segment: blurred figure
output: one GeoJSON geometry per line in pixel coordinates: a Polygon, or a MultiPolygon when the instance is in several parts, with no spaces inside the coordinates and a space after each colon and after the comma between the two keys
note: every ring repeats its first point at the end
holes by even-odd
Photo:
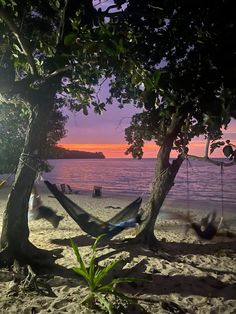
{"type": "Polygon", "coordinates": [[[64,217],[56,214],[56,212],[51,208],[43,205],[42,201],[38,192],[35,185],[34,185],[31,193],[29,202],[28,219],[31,220],[45,219],[51,223],[54,228],[57,228],[60,222],[64,217]]]}

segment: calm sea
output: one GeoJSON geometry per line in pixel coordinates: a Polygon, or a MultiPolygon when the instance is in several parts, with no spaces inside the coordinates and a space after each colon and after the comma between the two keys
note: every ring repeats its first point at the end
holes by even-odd
{"type": "MultiPolygon", "coordinates": [[[[103,194],[128,195],[139,195],[145,192],[149,195],[154,175],[155,159],[145,159],[141,160],[125,159],[120,159],[83,159],[61,160],[50,160],[50,164],[54,167],[52,171],[43,175],[43,178],[57,184],[64,183],[68,184],[74,189],[91,191],[95,185],[102,186],[103,194]]],[[[187,170],[186,162],[184,162],[176,178],[175,184],[168,195],[166,199],[183,201],[187,199],[187,186],[189,187],[189,199],[199,201],[209,201],[221,204],[222,190],[223,189],[224,204],[229,204],[236,209],[236,193],[235,189],[236,175],[236,166],[229,167],[225,167],[223,173],[223,186],[221,186],[221,180],[220,167],[201,161],[194,160],[189,167],[189,180],[187,185],[187,170]]]]}

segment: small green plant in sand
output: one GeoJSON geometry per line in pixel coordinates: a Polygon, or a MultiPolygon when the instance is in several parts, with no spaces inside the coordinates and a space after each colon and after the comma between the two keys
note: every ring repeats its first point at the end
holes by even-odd
{"type": "Polygon", "coordinates": [[[109,314],[115,313],[115,310],[113,306],[114,302],[109,301],[109,297],[113,296],[117,299],[127,301],[132,299],[117,291],[116,286],[120,283],[124,283],[142,281],[142,279],[125,277],[122,278],[108,279],[108,275],[111,271],[121,260],[119,259],[113,261],[103,268],[97,265],[96,260],[96,250],[98,241],[105,235],[101,235],[97,237],[93,245],[91,246],[92,254],[88,267],[86,267],[85,263],[80,253],[78,248],[71,239],[71,244],[77,259],[79,263],[79,267],[74,267],[72,268],[76,273],[84,278],[88,285],[89,291],[87,295],[83,299],[81,302],[82,304],[86,303],[87,304],[94,305],[98,302],[109,314]]]}

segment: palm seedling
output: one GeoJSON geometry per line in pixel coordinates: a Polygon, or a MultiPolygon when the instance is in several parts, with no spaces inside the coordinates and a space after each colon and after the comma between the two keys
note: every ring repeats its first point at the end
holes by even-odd
{"type": "Polygon", "coordinates": [[[97,300],[107,312],[111,314],[115,312],[111,302],[109,301],[108,296],[111,295],[127,301],[129,298],[123,294],[117,291],[117,284],[126,282],[135,282],[140,281],[143,279],[125,277],[121,278],[107,279],[108,275],[111,271],[121,260],[120,258],[109,263],[104,267],[98,266],[96,262],[96,250],[98,241],[105,235],[101,235],[97,237],[93,245],[91,246],[92,254],[88,267],[86,267],[85,263],[80,253],[78,248],[71,239],[71,244],[74,252],[79,263],[79,267],[72,267],[73,271],[84,278],[88,286],[89,291],[86,295],[81,302],[82,303],[95,304],[97,300]]]}

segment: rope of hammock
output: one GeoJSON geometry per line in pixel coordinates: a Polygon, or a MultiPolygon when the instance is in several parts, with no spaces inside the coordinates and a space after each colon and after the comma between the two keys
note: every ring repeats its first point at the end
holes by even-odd
{"type": "MultiPolygon", "coordinates": [[[[222,161],[220,164],[220,184],[221,188],[220,192],[221,206],[221,217],[224,217],[224,164],[222,161]]],[[[189,185],[190,187],[189,180],[189,167],[190,165],[192,169],[193,168],[188,157],[186,155],[186,162],[187,160],[186,167],[186,191],[187,205],[187,209],[189,213],[190,205],[190,198],[189,185]]]]}
{"type": "Polygon", "coordinates": [[[221,165],[220,173],[221,183],[221,215],[223,218],[224,214],[224,176],[223,178],[224,174],[224,166],[222,162],[221,165]]]}
{"type": "Polygon", "coordinates": [[[189,215],[189,207],[190,203],[189,192],[189,164],[190,162],[187,156],[186,158],[186,162],[187,160],[186,167],[186,174],[187,190],[187,211],[189,215]]]}
{"type": "MultiPolygon", "coordinates": [[[[214,233],[211,234],[211,238],[207,238],[210,239],[214,236],[214,235],[220,228],[224,219],[224,164],[222,161],[220,164],[220,176],[221,194],[221,216],[218,225],[214,227],[216,229],[214,230],[210,230],[214,233]]],[[[187,202],[187,216],[190,217],[189,212],[190,199],[189,194],[189,166],[191,166],[189,159],[186,156],[186,162],[187,160],[186,167],[186,176],[187,202]]],[[[203,235],[200,229],[200,225],[196,224],[197,223],[192,223],[192,228],[193,226],[195,227],[194,229],[197,233],[199,235],[203,237],[203,235]],[[199,229],[199,232],[196,231],[196,228],[199,229]]]]}

